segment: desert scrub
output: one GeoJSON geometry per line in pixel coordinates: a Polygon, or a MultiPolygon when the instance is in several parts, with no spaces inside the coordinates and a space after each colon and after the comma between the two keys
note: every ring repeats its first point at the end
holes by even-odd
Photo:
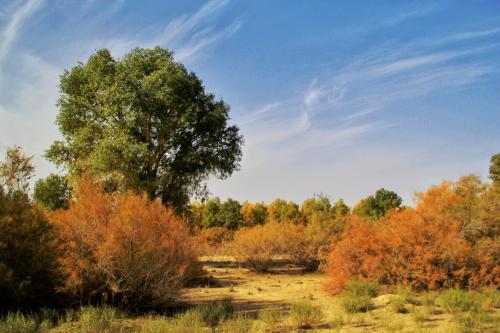
{"type": "Polygon", "coordinates": [[[134,328],[135,332],[142,333],[163,333],[167,332],[167,329],[169,325],[168,319],[162,316],[152,316],[148,317],[142,318],[138,320],[134,328]]]}
{"type": "Polygon", "coordinates": [[[470,292],[465,291],[458,289],[450,289],[441,295],[440,301],[444,309],[449,313],[454,314],[467,311],[478,311],[481,307],[481,302],[480,298],[476,295],[470,292]]]}
{"type": "Polygon", "coordinates": [[[500,308],[500,291],[491,289],[487,290],[483,290],[480,294],[479,298],[480,297],[482,304],[483,309],[488,310],[492,310],[496,308],[500,308]]]}
{"type": "Polygon", "coordinates": [[[37,322],[34,316],[30,315],[25,315],[19,312],[15,313],[9,313],[4,317],[0,321],[0,333],[33,333],[38,332],[37,326],[37,322]]]}
{"type": "Polygon", "coordinates": [[[314,325],[321,323],[324,318],[324,314],[322,310],[319,306],[314,306],[309,302],[300,302],[293,304],[290,310],[290,315],[292,323],[294,326],[300,329],[310,328],[314,325]]]}
{"type": "Polygon", "coordinates": [[[422,294],[421,299],[422,305],[429,307],[435,306],[436,300],[438,297],[438,295],[434,292],[424,292],[426,293],[422,294]]]}
{"type": "Polygon", "coordinates": [[[343,292],[342,302],[342,306],[346,312],[350,313],[365,312],[373,309],[374,305],[371,298],[378,296],[378,285],[375,283],[357,280],[351,280],[343,292]]]}
{"type": "Polygon", "coordinates": [[[278,328],[282,326],[283,315],[280,309],[266,309],[261,311],[260,310],[258,317],[259,321],[263,324],[265,331],[270,331],[272,332],[278,330],[278,328]]]}
{"type": "Polygon", "coordinates": [[[495,323],[495,318],[491,317],[484,311],[470,311],[461,313],[454,316],[454,321],[457,328],[459,332],[465,333],[472,332],[482,332],[488,330],[489,332],[489,328],[495,329],[497,323],[495,323]]]}
{"type": "Polygon", "coordinates": [[[235,311],[235,307],[230,299],[225,299],[221,301],[216,301],[212,302],[199,306],[199,311],[200,311],[203,322],[212,327],[216,326],[223,321],[229,319],[233,317],[235,311]]]}
{"type": "Polygon", "coordinates": [[[80,332],[85,333],[103,332],[111,330],[113,323],[113,321],[118,318],[118,314],[115,308],[104,306],[106,307],[82,307],[80,311],[79,323],[80,325],[80,332]]]}
{"type": "Polygon", "coordinates": [[[238,317],[225,321],[220,324],[217,331],[227,333],[244,333],[253,332],[254,322],[250,319],[246,317],[242,316],[238,316],[238,317]]]}
{"type": "Polygon", "coordinates": [[[169,323],[169,328],[168,333],[199,333],[204,332],[204,326],[203,315],[200,308],[194,308],[188,310],[185,312],[177,314],[169,323]]]}
{"type": "Polygon", "coordinates": [[[391,309],[396,313],[407,313],[408,311],[406,307],[406,304],[415,302],[414,301],[414,296],[413,292],[410,287],[405,287],[399,286],[397,289],[397,295],[393,298],[392,299],[390,305],[391,305],[391,309]]]}

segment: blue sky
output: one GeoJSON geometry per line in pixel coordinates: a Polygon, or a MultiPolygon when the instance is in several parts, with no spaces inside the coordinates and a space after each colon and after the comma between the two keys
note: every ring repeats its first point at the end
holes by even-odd
{"type": "Polygon", "coordinates": [[[210,180],[209,187],[213,195],[253,201],[270,201],[277,197],[298,201],[319,193],[327,194],[333,199],[344,198],[350,205],[381,187],[397,191],[409,205],[414,193],[446,179],[455,179],[472,171],[486,179],[490,156],[500,151],[500,1],[242,1],[232,0],[196,1],[0,0],[0,150],[18,143],[34,156],[39,178],[55,170],[43,157],[43,152],[59,135],[55,125],[58,76],[79,61],[84,61],[97,49],[107,47],[117,58],[133,47],[161,46],[174,50],[176,58],[200,76],[207,89],[231,105],[231,122],[237,124],[246,138],[241,170],[225,181],[210,180]]]}

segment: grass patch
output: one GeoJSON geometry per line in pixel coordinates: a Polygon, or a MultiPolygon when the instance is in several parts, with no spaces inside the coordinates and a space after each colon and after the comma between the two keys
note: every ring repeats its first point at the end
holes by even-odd
{"type": "Polygon", "coordinates": [[[244,333],[253,332],[253,330],[254,322],[250,319],[246,317],[242,316],[238,316],[238,317],[228,320],[219,325],[218,330],[218,331],[228,333],[244,333]]]}
{"type": "Polygon", "coordinates": [[[8,313],[5,317],[0,320],[0,333],[34,333],[38,331],[38,325],[35,316],[31,315],[25,315],[19,312],[15,313],[8,313]]]}
{"type": "Polygon", "coordinates": [[[292,323],[296,328],[303,329],[310,328],[314,325],[321,323],[324,318],[324,314],[321,308],[317,306],[313,306],[311,302],[300,302],[292,305],[290,311],[290,315],[292,323]]]}
{"type": "Polygon", "coordinates": [[[352,280],[348,285],[343,293],[342,303],[341,303],[344,310],[349,313],[366,312],[371,310],[375,307],[371,299],[378,295],[379,288],[377,284],[363,281],[356,280],[352,280]]]}
{"type": "Polygon", "coordinates": [[[398,313],[408,313],[408,308],[407,310],[406,305],[410,303],[414,303],[414,294],[410,287],[403,287],[399,286],[397,290],[397,296],[394,297],[391,301],[390,305],[393,312],[398,313]]]}
{"type": "Polygon", "coordinates": [[[467,311],[479,311],[481,307],[481,300],[474,294],[470,292],[465,291],[458,289],[450,289],[443,293],[440,299],[444,309],[449,313],[454,314],[467,311]]]}
{"type": "Polygon", "coordinates": [[[221,301],[217,301],[202,305],[199,308],[203,322],[212,327],[217,326],[221,322],[229,319],[233,317],[235,311],[235,307],[230,299],[225,299],[221,301]]]}
{"type": "Polygon", "coordinates": [[[80,311],[79,323],[80,325],[80,332],[85,333],[89,333],[110,331],[113,325],[113,321],[118,318],[118,313],[116,309],[111,307],[103,306],[105,307],[82,307],[80,311]]]}

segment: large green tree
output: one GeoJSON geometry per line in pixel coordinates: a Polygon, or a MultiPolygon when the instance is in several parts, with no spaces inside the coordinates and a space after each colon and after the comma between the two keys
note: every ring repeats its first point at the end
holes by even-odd
{"type": "Polygon", "coordinates": [[[114,187],[129,188],[148,193],[151,198],[159,197],[164,203],[178,208],[186,205],[191,194],[204,189],[205,180],[211,175],[221,178],[229,177],[238,167],[241,157],[242,138],[237,127],[228,125],[230,107],[206,92],[201,80],[181,64],[174,61],[172,53],[167,50],[157,47],[153,49],[134,49],[120,59],[114,59],[108,50],[102,49],[91,56],[86,63],[79,63],[61,76],[60,87],[61,95],[58,101],[59,112],[57,122],[64,140],[54,142],[46,154],[49,160],[68,171],[71,177],[78,177],[85,173],[107,181],[114,187]]]}

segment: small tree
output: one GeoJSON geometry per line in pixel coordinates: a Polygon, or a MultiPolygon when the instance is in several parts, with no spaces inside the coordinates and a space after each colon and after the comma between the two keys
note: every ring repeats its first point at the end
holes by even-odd
{"type": "Polygon", "coordinates": [[[8,150],[4,162],[0,164],[0,227],[0,309],[30,308],[48,305],[54,300],[55,288],[59,281],[55,262],[56,248],[55,239],[52,227],[47,221],[43,213],[31,204],[27,191],[30,179],[33,175],[34,168],[31,163],[31,157],[26,157],[17,146],[8,150]]]}

